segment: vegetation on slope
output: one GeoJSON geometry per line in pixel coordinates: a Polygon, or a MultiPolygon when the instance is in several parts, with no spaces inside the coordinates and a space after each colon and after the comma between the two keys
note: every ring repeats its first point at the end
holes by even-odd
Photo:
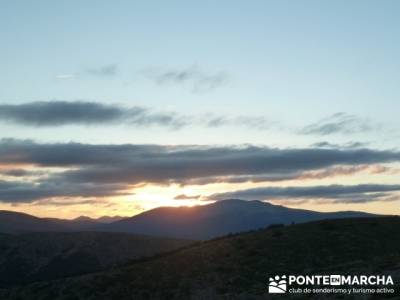
{"type": "Polygon", "coordinates": [[[162,251],[170,251],[188,245],[191,241],[175,239],[166,239],[119,233],[81,232],[73,233],[30,233],[9,235],[5,234],[0,235],[0,287],[8,286],[13,284],[52,279],[96,271],[109,267],[125,263],[130,260],[153,255],[162,251]]]}
{"type": "MultiPolygon", "coordinates": [[[[352,219],[331,220],[260,230],[198,243],[194,246],[165,255],[133,263],[122,268],[67,279],[38,283],[0,291],[0,299],[61,299],[65,300],[118,299],[255,299],[275,298],[267,294],[267,284],[268,276],[279,274],[392,274],[398,285],[400,274],[400,218],[394,217],[380,218],[352,219]]],[[[339,299],[347,299],[341,295],[339,299]]]]}

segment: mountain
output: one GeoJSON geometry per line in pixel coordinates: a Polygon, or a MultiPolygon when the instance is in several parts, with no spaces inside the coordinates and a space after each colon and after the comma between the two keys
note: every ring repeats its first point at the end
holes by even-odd
{"type": "Polygon", "coordinates": [[[87,216],[80,216],[73,219],[66,219],[48,218],[45,219],[62,226],[65,230],[70,231],[96,231],[97,226],[102,224],[106,224],[118,221],[124,218],[123,217],[117,216],[104,216],[97,218],[91,218],[87,216]]]}
{"type": "Polygon", "coordinates": [[[104,216],[100,217],[96,219],[95,220],[100,223],[110,223],[118,221],[124,219],[124,217],[118,216],[104,216]]]}
{"type": "Polygon", "coordinates": [[[47,231],[65,232],[70,231],[76,232],[81,231],[121,232],[162,237],[189,239],[208,239],[228,234],[262,228],[274,224],[283,224],[300,223],[325,219],[375,216],[370,214],[359,212],[341,212],[325,213],[307,210],[295,209],[259,201],[249,201],[232,199],[216,202],[211,204],[191,207],[159,207],[129,218],[125,218],[112,222],[112,218],[120,219],[120,217],[106,217],[95,219],[83,216],[70,220],[51,218],[39,218],[20,213],[5,211],[0,211],[0,232],[9,233],[47,231]]]}
{"type": "Polygon", "coordinates": [[[400,217],[377,217],[375,218],[361,218],[328,220],[270,228],[228,236],[204,242],[199,242],[192,246],[171,253],[133,262],[123,267],[94,274],[53,281],[41,282],[9,289],[0,290],[0,299],[17,300],[71,299],[98,300],[114,299],[125,300],[132,299],[139,300],[150,299],[155,300],[168,299],[172,300],[189,299],[227,300],[296,299],[396,299],[400,292],[400,217]],[[376,274],[393,276],[394,286],[390,286],[396,293],[389,295],[355,295],[319,294],[313,295],[289,294],[273,296],[267,293],[268,277],[283,274],[313,275],[318,274],[376,274]]]}
{"type": "Polygon", "coordinates": [[[24,232],[31,231],[29,232],[46,231],[62,231],[67,229],[63,225],[53,221],[49,219],[44,219],[36,217],[23,213],[8,211],[0,210],[0,232],[5,233],[11,233],[24,232]]]}
{"type": "Polygon", "coordinates": [[[80,216],[76,218],[69,221],[78,222],[99,223],[106,223],[104,224],[115,222],[123,219],[125,217],[117,216],[104,216],[97,218],[93,218],[86,216],[80,216]]]}
{"type": "Polygon", "coordinates": [[[81,216],[71,220],[67,219],[49,218],[41,218],[23,213],[11,211],[0,210],[0,233],[10,233],[33,232],[54,232],[77,231],[91,231],[96,230],[96,227],[102,224],[106,224],[117,221],[122,219],[122,217],[116,216],[104,216],[96,219],[85,216],[81,216]]]}
{"type": "Polygon", "coordinates": [[[6,234],[0,234],[0,287],[14,284],[62,277],[97,271],[109,267],[125,263],[130,260],[150,256],[163,251],[170,251],[192,243],[186,240],[167,239],[119,233],[82,232],[42,233],[6,234]]]}
{"type": "MultiPolygon", "coordinates": [[[[71,219],[67,219],[49,218],[45,218],[45,220],[47,220],[53,223],[58,225],[64,229],[62,230],[57,230],[60,231],[91,231],[95,230],[96,226],[103,224],[94,219],[87,217],[77,217],[79,218],[71,219]]],[[[48,230],[43,230],[46,231],[48,230]]]]}
{"type": "Polygon", "coordinates": [[[274,224],[289,224],[293,222],[298,223],[324,219],[374,216],[370,214],[359,212],[344,212],[324,213],[299,209],[294,209],[259,201],[250,201],[231,199],[206,205],[189,207],[162,207],[147,211],[135,216],[105,225],[98,227],[98,229],[115,232],[126,232],[158,236],[193,239],[207,239],[232,233],[241,232],[265,227],[274,224]]]}

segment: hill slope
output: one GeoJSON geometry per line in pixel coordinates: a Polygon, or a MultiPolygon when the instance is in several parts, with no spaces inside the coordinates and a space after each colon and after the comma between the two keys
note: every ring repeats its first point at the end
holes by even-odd
{"type": "Polygon", "coordinates": [[[82,232],[78,233],[33,233],[6,235],[0,235],[0,287],[18,283],[29,282],[37,280],[51,279],[97,271],[104,268],[124,263],[130,260],[155,254],[164,251],[170,251],[180,247],[188,245],[191,241],[172,239],[166,239],[118,233],[82,232]]]}
{"type": "Polygon", "coordinates": [[[168,236],[177,238],[198,239],[207,239],[228,234],[229,233],[241,232],[265,227],[272,224],[289,224],[293,222],[298,223],[324,219],[355,217],[365,217],[373,215],[360,212],[346,212],[324,213],[299,209],[294,209],[259,201],[254,201],[234,200],[232,199],[201,206],[187,207],[162,207],[147,211],[133,217],[99,227],[104,231],[126,232],[158,236],[168,236]]]}
{"type": "Polygon", "coordinates": [[[95,219],[83,216],[71,220],[69,219],[45,218],[41,218],[23,213],[11,211],[0,210],[0,233],[10,233],[33,232],[54,232],[77,231],[95,231],[97,226],[114,222],[123,219],[122,217],[116,216],[111,217],[105,216],[95,219]]]}
{"type": "MultiPolygon", "coordinates": [[[[396,284],[395,289],[400,293],[400,217],[388,217],[376,218],[330,220],[255,231],[199,243],[192,247],[167,255],[134,263],[122,268],[100,273],[44,283],[38,283],[8,290],[0,290],[0,299],[10,299],[39,300],[50,299],[54,300],[69,299],[81,300],[132,299],[172,299],[288,299],[291,295],[271,297],[267,292],[267,276],[282,274],[391,274],[396,284]]],[[[334,295],[301,297],[295,295],[293,299],[337,299],[334,295]]],[[[359,299],[354,297],[339,296],[340,299],[359,299]]],[[[369,299],[368,295],[360,298],[369,299]]]]}
{"type": "Polygon", "coordinates": [[[32,232],[65,232],[70,231],[74,232],[85,231],[114,232],[121,232],[154,236],[188,239],[208,239],[232,233],[247,231],[265,227],[272,224],[289,224],[293,222],[298,223],[324,219],[355,217],[366,217],[374,215],[360,212],[342,212],[324,213],[308,210],[294,209],[259,201],[248,201],[231,199],[217,202],[212,204],[190,207],[161,207],[153,209],[132,217],[112,222],[113,218],[92,219],[87,217],[81,217],[71,220],[67,220],[51,218],[40,218],[21,213],[6,211],[0,211],[0,232],[7,233],[32,232]]]}
{"type": "Polygon", "coordinates": [[[43,220],[48,220],[54,224],[56,224],[64,229],[61,231],[91,231],[95,230],[96,226],[103,224],[95,219],[94,219],[83,217],[79,217],[75,219],[64,219],[50,218],[46,218],[43,220]]]}
{"type": "Polygon", "coordinates": [[[28,231],[32,232],[43,231],[63,231],[67,229],[61,225],[48,219],[39,218],[28,214],[10,211],[0,210],[0,232],[5,233],[9,233],[24,232],[28,231]]]}

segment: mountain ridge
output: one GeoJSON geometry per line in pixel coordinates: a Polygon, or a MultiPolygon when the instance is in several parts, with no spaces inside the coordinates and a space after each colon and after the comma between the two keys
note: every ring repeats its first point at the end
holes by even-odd
{"type": "Polygon", "coordinates": [[[232,233],[240,232],[262,228],[274,224],[280,224],[301,223],[316,220],[355,217],[372,217],[377,215],[361,212],[352,211],[336,212],[319,212],[301,209],[294,209],[257,200],[250,201],[237,199],[228,199],[205,205],[194,206],[168,207],[159,207],[125,219],[105,225],[100,226],[101,230],[108,231],[138,233],[156,236],[170,237],[192,239],[208,239],[232,233]]]}
{"type": "Polygon", "coordinates": [[[158,207],[127,218],[111,222],[102,222],[98,220],[106,217],[95,219],[83,216],[70,220],[51,218],[41,218],[22,213],[7,211],[0,211],[0,232],[9,233],[52,231],[50,232],[89,231],[120,232],[161,237],[204,240],[228,234],[263,228],[273,224],[282,224],[301,223],[318,220],[354,217],[372,217],[378,215],[354,211],[322,212],[288,207],[257,200],[227,199],[204,205],[172,207],[158,207]]]}

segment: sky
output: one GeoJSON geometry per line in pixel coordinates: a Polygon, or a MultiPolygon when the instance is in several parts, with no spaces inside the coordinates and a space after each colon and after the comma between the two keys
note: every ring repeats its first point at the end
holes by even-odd
{"type": "Polygon", "coordinates": [[[40,216],[72,218],[82,215],[96,217],[104,215],[130,216],[155,207],[204,204],[229,198],[265,200],[276,204],[321,211],[356,210],[386,214],[400,214],[399,84],[400,72],[400,1],[348,1],[307,0],[299,1],[77,1],[34,1],[6,0],[0,2],[0,209],[20,211],[40,216]]]}

